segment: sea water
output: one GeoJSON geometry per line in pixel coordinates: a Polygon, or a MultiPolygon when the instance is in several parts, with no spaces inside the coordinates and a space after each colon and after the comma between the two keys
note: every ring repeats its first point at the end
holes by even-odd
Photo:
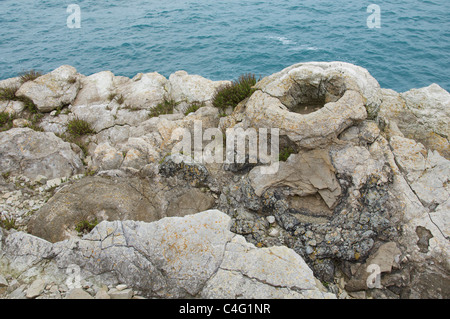
{"type": "Polygon", "coordinates": [[[295,63],[310,61],[343,61],[366,67],[384,88],[390,88],[400,92],[436,83],[450,91],[449,65],[450,61],[450,0],[398,0],[394,1],[328,0],[174,0],[167,1],[151,0],[116,1],[112,0],[0,0],[0,79],[12,77],[23,71],[34,69],[46,73],[64,64],[72,65],[82,74],[88,75],[108,69],[117,75],[132,77],[140,72],[158,72],[166,77],[179,69],[215,80],[233,79],[244,73],[253,73],[259,77],[269,75],[295,63]],[[80,11],[71,10],[76,6],[80,11]]]}

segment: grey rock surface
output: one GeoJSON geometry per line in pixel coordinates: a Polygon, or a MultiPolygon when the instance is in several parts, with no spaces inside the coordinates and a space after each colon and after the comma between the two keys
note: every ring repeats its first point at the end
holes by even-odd
{"type": "Polygon", "coordinates": [[[33,234],[52,242],[60,241],[78,233],[74,230],[80,222],[86,221],[90,222],[108,220],[130,220],[151,222],[156,221],[164,217],[194,214],[211,208],[214,203],[214,197],[195,188],[177,188],[169,189],[164,185],[137,178],[110,178],[94,176],[85,178],[65,187],[55,194],[33,217],[28,225],[28,230],[33,234]]]}
{"type": "MultiPolygon", "coordinates": [[[[76,265],[80,270],[80,277],[94,278],[99,277],[108,284],[123,283],[131,288],[121,290],[117,289],[108,292],[111,298],[129,298],[134,288],[143,292],[149,297],[179,298],[194,297],[213,298],[227,296],[243,296],[247,298],[265,298],[289,296],[299,298],[334,298],[334,294],[326,293],[320,282],[316,281],[311,271],[301,257],[292,250],[285,247],[276,247],[260,249],[248,243],[241,236],[230,233],[231,218],[218,210],[211,210],[193,215],[167,218],[151,223],[128,221],[102,222],[89,234],[81,238],[73,237],[67,240],[53,244],[33,236],[20,232],[11,233],[5,240],[5,252],[2,258],[2,264],[7,263],[10,270],[20,265],[23,274],[30,274],[32,269],[46,274],[46,278],[62,281],[67,278],[63,271],[76,265]],[[253,289],[243,291],[241,285],[234,286],[241,281],[253,289]],[[23,258],[27,258],[28,262],[23,263],[23,258]],[[230,276],[234,279],[230,283],[230,276]]],[[[86,293],[79,290],[69,292],[66,298],[87,298],[86,293]]]]}
{"type": "Polygon", "coordinates": [[[63,105],[72,103],[76,97],[80,87],[79,75],[76,70],[76,69],[71,66],[66,65],[60,67],[49,73],[39,77],[33,81],[29,81],[23,84],[16,93],[16,96],[23,96],[32,100],[40,112],[50,112],[63,105]]]}

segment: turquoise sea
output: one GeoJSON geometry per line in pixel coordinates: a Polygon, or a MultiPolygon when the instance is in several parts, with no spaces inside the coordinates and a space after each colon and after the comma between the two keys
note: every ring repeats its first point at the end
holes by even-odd
{"type": "Polygon", "coordinates": [[[114,74],[131,77],[140,72],[158,72],[167,77],[179,69],[215,80],[233,79],[244,73],[250,72],[260,76],[269,75],[297,62],[314,61],[345,61],[365,67],[380,83],[382,87],[402,91],[437,83],[450,92],[450,0],[398,0],[394,1],[328,0],[173,0],[169,1],[145,0],[120,1],[112,0],[0,0],[0,79],[12,77],[25,70],[36,69],[46,73],[64,64],[74,65],[80,73],[88,75],[104,70],[111,70],[114,74]],[[66,10],[71,3],[80,7],[80,28],[69,28],[66,21],[70,14],[66,10]],[[366,10],[371,3],[380,7],[380,28],[368,28],[367,19],[372,13],[366,10]]]}

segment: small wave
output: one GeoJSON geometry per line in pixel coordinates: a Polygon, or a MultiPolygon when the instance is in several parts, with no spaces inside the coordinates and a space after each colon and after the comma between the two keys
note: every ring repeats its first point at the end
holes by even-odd
{"type": "Polygon", "coordinates": [[[295,51],[315,51],[319,50],[319,48],[314,46],[302,45],[294,47],[293,47],[288,50],[295,51]]]}
{"type": "Polygon", "coordinates": [[[274,39],[280,42],[284,45],[295,45],[298,43],[294,41],[282,36],[267,36],[266,38],[270,39],[274,39]]]}
{"type": "Polygon", "coordinates": [[[267,39],[272,39],[281,42],[281,44],[286,46],[290,46],[291,47],[287,49],[290,51],[316,51],[320,49],[318,47],[305,44],[301,44],[301,45],[295,41],[282,36],[266,36],[267,39]]]}

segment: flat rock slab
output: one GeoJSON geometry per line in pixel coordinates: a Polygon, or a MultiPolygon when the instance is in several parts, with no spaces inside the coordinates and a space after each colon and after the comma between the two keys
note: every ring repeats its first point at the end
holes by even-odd
{"type": "Polygon", "coordinates": [[[210,208],[214,205],[214,198],[209,194],[203,192],[196,188],[177,188],[167,189],[162,185],[137,178],[111,178],[97,177],[86,177],[71,185],[67,186],[54,195],[33,217],[28,225],[28,230],[34,235],[52,242],[60,241],[77,234],[75,230],[76,225],[83,221],[94,222],[95,218],[99,222],[106,220],[112,221],[117,220],[130,220],[150,222],[159,220],[164,217],[175,216],[183,216],[200,212],[210,208]]]}
{"type": "MultiPolygon", "coordinates": [[[[31,235],[21,232],[14,232],[6,238],[2,262],[6,262],[13,270],[17,266],[21,266],[23,271],[44,271],[48,276],[65,281],[67,277],[65,270],[75,265],[80,266],[81,277],[100,278],[105,285],[121,283],[130,288],[120,290],[114,288],[107,294],[112,298],[130,298],[133,289],[140,291],[148,297],[171,298],[220,298],[224,297],[237,298],[336,298],[333,294],[323,292],[324,288],[314,277],[312,271],[298,254],[285,247],[258,248],[245,241],[244,237],[234,234],[230,231],[231,217],[217,210],[211,210],[182,217],[168,217],[152,223],[133,221],[102,222],[89,234],[81,238],[75,237],[53,244],[31,235]],[[23,258],[33,258],[29,263],[23,258]],[[20,244],[21,250],[16,249],[20,244]]],[[[69,292],[67,298],[87,297],[80,289],[69,292]]]]}

